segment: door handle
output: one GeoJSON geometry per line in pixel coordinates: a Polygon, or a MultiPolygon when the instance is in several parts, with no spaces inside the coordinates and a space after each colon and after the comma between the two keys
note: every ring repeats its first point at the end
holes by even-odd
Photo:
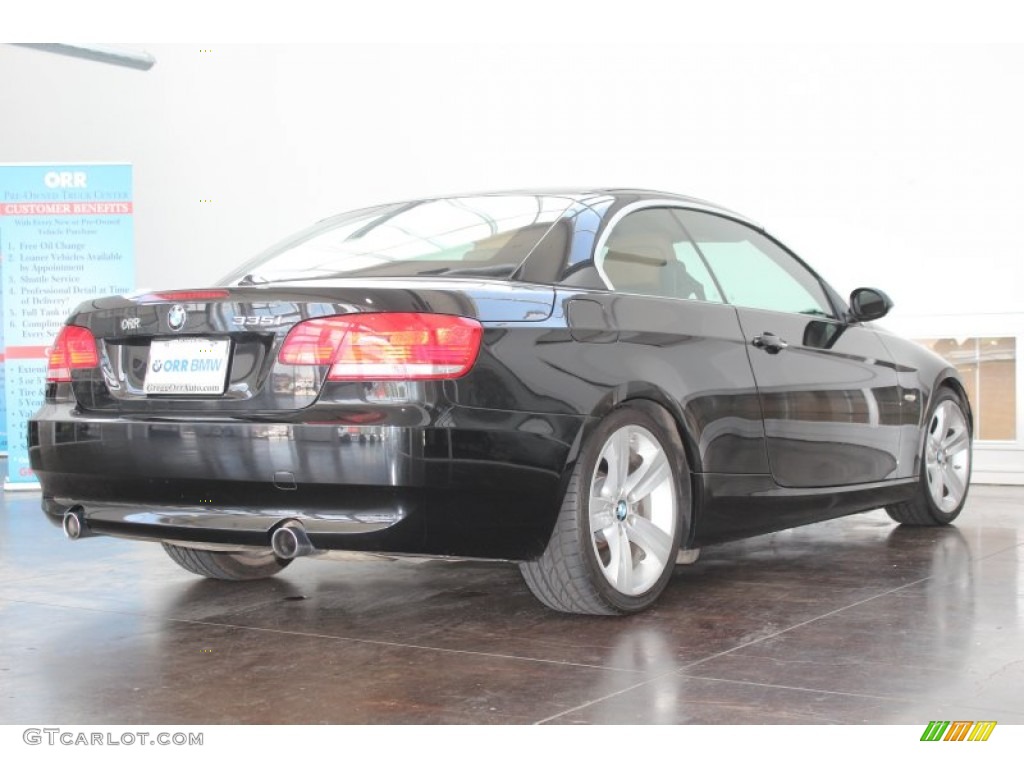
{"type": "Polygon", "coordinates": [[[771,354],[776,354],[784,349],[788,347],[788,343],[772,332],[765,332],[753,338],[752,343],[757,348],[762,349],[771,354]]]}

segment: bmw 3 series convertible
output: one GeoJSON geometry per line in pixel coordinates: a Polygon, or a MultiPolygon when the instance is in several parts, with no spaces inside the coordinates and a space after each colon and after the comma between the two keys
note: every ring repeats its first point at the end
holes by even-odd
{"type": "Polygon", "coordinates": [[[515,561],[535,597],[554,610],[588,614],[627,614],[649,608],[670,581],[677,563],[692,561],[703,546],[884,507],[899,524],[946,525],[958,516],[966,500],[971,464],[972,413],[957,371],[935,354],[872,325],[893,306],[883,291],[859,287],[845,301],[801,259],[752,221],[708,201],[631,188],[501,193],[417,200],[368,208],[326,219],[256,257],[211,287],[98,298],[78,305],[50,349],[44,405],[29,422],[30,460],[42,486],[44,512],[72,538],[104,534],[160,543],[174,562],[199,576],[230,580],[270,578],[298,557],[348,552],[515,561]]]}

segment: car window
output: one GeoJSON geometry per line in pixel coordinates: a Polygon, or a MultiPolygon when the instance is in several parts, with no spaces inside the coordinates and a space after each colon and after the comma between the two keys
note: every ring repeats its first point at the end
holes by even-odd
{"type": "Polygon", "coordinates": [[[818,279],[794,257],[767,237],[750,227],[720,216],[688,210],[678,212],[680,220],[710,267],[728,302],[739,306],[791,313],[833,316],[831,306],[818,279]]]}
{"type": "Polygon", "coordinates": [[[509,278],[558,221],[572,201],[558,196],[497,195],[420,201],[399,206],[357,212],[317,226],[235,270],[221,282],[274,282],[357,277],[460,276],[509,278]]]}
{"type": "Polygon", "coordinates": [[[706,265],[693,243],[689,239],[672,244],[676,258],[683,266],[692,279],[691,286],[694,282],[699,287],[700,295],[682,296],[680,298],[694,298],[719,303],[724,302],[719,290],[706,265]]]}
{"type": "Polygon", "coordinates": [[[623,292],[722,303],[723,299],[699,253],[669,208],[651,208],[630,213],[617,223],[607,239],[598,258],[604,273],[614,289],[623,292]]]}

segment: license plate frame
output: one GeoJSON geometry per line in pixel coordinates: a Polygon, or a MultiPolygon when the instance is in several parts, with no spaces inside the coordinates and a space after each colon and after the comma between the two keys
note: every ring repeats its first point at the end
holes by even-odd
{"type": "Polygon", "coordinates": [[[226,389],[231,347],[230,338],[190,337],[151,340],[142,392],[147,396],[222,396],[226,389]]]}

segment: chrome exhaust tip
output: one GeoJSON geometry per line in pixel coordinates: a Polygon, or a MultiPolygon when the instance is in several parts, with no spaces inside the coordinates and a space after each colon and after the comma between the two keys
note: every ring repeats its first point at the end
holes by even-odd
{"type": "Polygon", "coordinates": [[[303,526],[298,521],[288,521],[273,532],[271,539],[271,547],[274,553],[279,559],[292,560],[296,558],[313,554],[315,550],[309,539],[303,526]]]}
{"type": "Polygon", "coordinates": [[[81,509],[70,509],[63,515],[62,526],[63,530],[66,537],[71,540],[76,540],[94,535],[87,526],[81,509]]]}

